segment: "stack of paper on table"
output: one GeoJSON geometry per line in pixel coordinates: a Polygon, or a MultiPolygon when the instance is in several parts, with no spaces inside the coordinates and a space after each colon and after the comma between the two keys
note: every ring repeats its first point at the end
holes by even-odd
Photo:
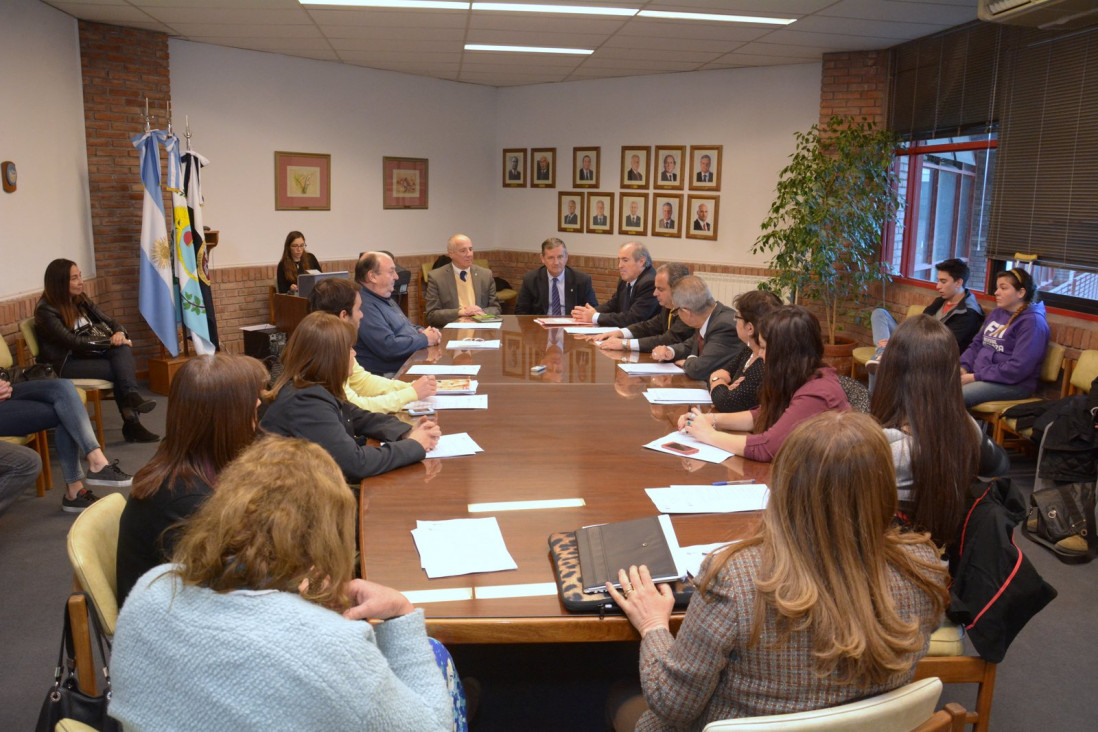
{"type": "Polygon", "coordinates": [[[445,325],[443,329],[499,329],[503,326],[501,321],[478,322],[463,322],[453,321],[445,325]]]}
{"type": "Polygon", "coordinates": [[[678,374],[684,374],[684,370],[673,363],[620,363],[617,365],[629,375],[678,374]]]}
{"type": "Polygon", "coordinates": [[[471,339],[465,340],[452,340],[447,343],[446,348],[450,350],[486,350],[499,349],[501,341],[499,339],[493,340],[471,339]]]}
{"type": "Polygon", "coordinates": [[[478,381],[467,378],[457,378],[453,379],[441,379],[437,380],[436,394],[441,395],[450,395],[475,394],[479,385],[478,381]]]}
{"type": "Polygon", "coordinates": [[[468,364],[464,365],[450,364],[418,364],[409,368],[406,373],[408,375],[439,375],[446,374],[467,375],[471,376],[477,374],[481,368],[481,364],[468,364]]]}
{"type": "Polygon", "coordinates": [[[484,450],[466,433],[441,435],[435,448],[426,454],[426,458],[444,458],[473,455],[484,450]]]}
{"type": "Polygon", "coordinates": [[[471,519],[457,519],[445,521],[417,521],[417,528],[411,531],[421,558],[421,565],[430,579],[474,573],[517,569],[517,565],[509,553],[495,517],[471,519]]]}
{"type": "Polygon", "coordinates": [[[436,395],[420,401],[428,405],[435,410],[464,409],[488,409],[488,396],[485,394],[473,394],[471,395],[436,395]]]}
{"type": "MultiPolygon", "coordinates": [[[[533,321],[544,327],[575,326],[585,326],[584,321],[577,321],[570,317],[538,317],[533,321]]],[[[589,326],[594,324],[587,323],[589,326]]]]}
{"type": "Polygon", "coordinates": [[[712,404],[710,392],[703,388],[649,388],[643,394],[649,402],[655,404],[712,404]]]}
{"type": "Polygon", "coordinates": [[[694,545],[680,548],[679,555],[688,574],[693,577],[699,576],[701,566],[708,555],[715,551],[731,544],[738,543],[739,540],[725,542],[717,542],[708,544],[694,545]]]}
{"type": "Polygon", "coordinates": [[[769,496],[768,486],[763,484],[717,485],[675,485],[664,488],[647,488],[646,493],[661,513],[717,513],[759,511],[765,509],[769,496]]]}
{"type": "Polygon", "coordinates": [[[643,446],[644,447],[680,457],[686,457],[712,463],[721,463],[733,455],[733,453],[703,443],[690,436],[678,431],[674,431],[643,446]],[[696,448],[698,451],[688,455],[665,448],[663,445],[670,442],[683,445],[690,448],[696,448]]]}

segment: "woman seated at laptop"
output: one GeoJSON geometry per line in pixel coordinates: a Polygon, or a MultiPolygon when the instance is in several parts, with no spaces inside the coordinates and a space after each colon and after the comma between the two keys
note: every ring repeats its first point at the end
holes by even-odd
{"type": "Polygon", "coordinates": [[[736,297],[734,301],[737,335],[748,348],[742,349],[727,367],[713,372],[710,376],[708,385],[715,409],[720,412],[738,412],[756,407],[759,403],[758,395],[763,381],[765,355],[759,341],[759,322],[771,311],[782,305],[781,300],[773,293],[760,290],[751,290],[736,297]]]}
{"type": "Polygon", "coordinates": [[[808,417],[827,410],[848,411],[850,405],[833,368],[822,362],[823,346],[819,322],[813,314],[801,306],[785,305],[771,311],[759,323],[758,340],[765,366],[758,406],[749,410],[723,414],[712,412],[705,415],[696,407],[679,419],[678,426],[681,431],[703,442],[756,461],[768,462],[772,460],[793,428],[808,417]],[[752,433],[750,434],[727,434],[722,429],[752,433]]]}
{"type": "Polygon", "coordinates": [[[154,457],[135,475],[133,487],[120,521],[116,565],[118,602],[122,604],[136,580],[151,568],[168,561],[176,543],[181,523],[197,510],[213,492],[219,472],[255,439],[260,391],[266,386],[268,375],[262,364],[253,357],[219,354],[193,358],[182,365],[171,382],[167,418],[167,432],[154,457]]]}
{"type": "Polygon", "coordinates": [[[325,312],[313,312],[306,316],[293,332],[282,355],[283,372],[263,397],[271,402],[260,422],[262,428],[275,434],[306,439],[319,444],[329,452],[343,471],[348,482],[356,484],[364,478],[380,474],[424,459],[426,452],[434,448],[441,433],[436,423],[423,417],[411,426],[392,416],[364,411],[345,400],[345,384],[352,370],[357,332],[353,324],[325,312]],[[378,448],[359,443],[371,437],[384,443],[378,448]]]}
{"type": "MultiPolygon", "coordinates": [[[[867,414],[826,412],[801,423],[787,439],[772,467],[769,503],[754,536],[712,554],[703,564],[696,591],[676,637],[668,629],[674,598],[668,585],[655,586],[645,566],[619,571],[623,591],[608,590],[641,635],[640,680],[646,708],[636,730],[700,729],[713,720],[790,713],[834,706],[894,689],[912,681],[915,663],[927,652],[930,634],[937,628],[947,601],[946,572],[928,535],[904,531],[892,524],[897,501],[890,448],[878,424],[867,414]]],[[[636,701],[611,710],[617,730],[634,729],[636,701]]]]}
{"type": "Polygon", "coordinates": [[[276,275],[277,283],[277,292],[282,293],[298,293],[298,275],[310,270],[321,271],[320,265],[314,255],[306,251],[306,244],[304,235],[298,231],[290,231],[285,240],[283,254],[278,266],[276,275]]]}
{"type": "Polygon", "coordinates": [[[110,713],[129,730],[401,730],[452,730],[455,724],[455,708],[425,629],[424,615],[396,590],[354,577],[356,505],[337,465],[323,449],[306,441],[268,436],[245,449],[220,475],[218,488],[195,514],[182,533],[170,564],[156,567],[138,579],[119,615],[111,660],[112,697],[110,713]]]}

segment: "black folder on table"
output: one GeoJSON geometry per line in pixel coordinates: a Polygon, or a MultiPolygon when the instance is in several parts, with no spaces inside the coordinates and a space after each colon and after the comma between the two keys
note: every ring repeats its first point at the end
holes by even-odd
{"type": "Polygon", "coordinates": [[[575,531],[584,593],[601,592],[608,581],[619,587],[619,570],[634,565],[647,565],[653,580],[657,582],[680,580],[684,578],[677,566],[670,542],[677,544],[669,519],[657,515],[634,520],[585,527],[575,531]]]}

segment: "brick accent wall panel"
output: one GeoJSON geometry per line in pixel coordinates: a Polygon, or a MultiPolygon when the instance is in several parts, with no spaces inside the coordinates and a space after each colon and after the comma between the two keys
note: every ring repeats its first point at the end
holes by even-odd
{"type": "Polygon", "coordinates": [[[820,103],[820,124],[824,124],[832,115],[865,117],[884,127],[887,123],[887,105],[889,97],[891,52],[887,50],[832,53],[823,55],[820,103]]]}

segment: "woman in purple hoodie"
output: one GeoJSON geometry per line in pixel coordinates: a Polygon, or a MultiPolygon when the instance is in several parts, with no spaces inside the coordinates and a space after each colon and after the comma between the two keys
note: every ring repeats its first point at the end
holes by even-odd
{"type": "Polygon", "coordinates": [[[1035,302],[1036,289],[1031,275],[1025,269],[1015,268],[997,273],[995,295],[997,307],[988,315],[981,330],[961,356],[961,382],[965,405],[969,407],[988,401],[1022,399],[1030,396],[1035,392],[1039,373],[1049,340],[1049,331],[1043,303],[1035,302]]]}

